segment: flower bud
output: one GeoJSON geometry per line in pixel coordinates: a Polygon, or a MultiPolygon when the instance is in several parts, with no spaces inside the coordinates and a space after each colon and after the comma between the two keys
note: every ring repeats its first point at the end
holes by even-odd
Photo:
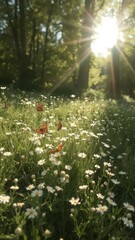
{"type": "Polygon", "coordinates": [[[20,236],[24,233],[23,232],[21,227],[17,227],[15,230],[15,234],[18,236],[20,236]]]}
{"type": "Polygon", "coordinates": [[[44,234],[46,238],[46,239],[51,237],[52,236],[52,232],[48,229],[47,228],[44,232],[44,234]]]}

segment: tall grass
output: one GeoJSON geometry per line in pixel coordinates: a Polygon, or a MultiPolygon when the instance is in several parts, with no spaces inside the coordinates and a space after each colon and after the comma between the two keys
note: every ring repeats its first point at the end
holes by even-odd
{"type": "Polygon", "coordinates": [[[0,239],[40,240],[44,239],[57,240],[125,240],[134,239],[135,230],[134,229],[135,219],[134,215],[135,207],[134,199],[135,195],[135,150],[134,146],[135,138],[135,103],[129,99],[117,102],[113,100],[105,100],[91,101],[87,98],[81,100],[73,97],[65,99],[31,93],[16,91],[5,88],[1,88],[0,109],[0,214],[1,218],[0,225],[0,239]],[[43,123],[47,123],[48,132],[43,134],[37,133],[36,130],[42,128],[43,123]],[[37,111],[36,106],[40,101],[43,105],[43,111],[37,111]],[[57,125],[60,118],[62,123],[62,127],[58,132],[57,125]],[[58,151],[58,147],[62,144],[62,149],[58,151]]]}

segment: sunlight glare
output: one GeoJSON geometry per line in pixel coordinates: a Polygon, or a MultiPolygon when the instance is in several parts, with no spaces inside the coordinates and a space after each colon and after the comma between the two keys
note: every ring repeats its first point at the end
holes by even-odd
{"type": "Polygon", "coordinates": [[[99,24],[95,30],[96,31],[95,38],[95,39],[92,44],[92,51],[96,54],[94,55],[99,55],[105,57],[108,55],[109,51],[115,44],[118,38],[118,31],[117,22],[116,18],[108,17],[103,17],[103,18],[100,25],[99,24]]]}

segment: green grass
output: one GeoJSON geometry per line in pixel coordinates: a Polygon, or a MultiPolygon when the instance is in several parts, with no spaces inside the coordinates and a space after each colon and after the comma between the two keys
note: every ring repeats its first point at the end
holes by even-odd
{"type": "Polygon", "coordinates": [[[1,218],[0,225],[0,239],[40,240],[44,239],[57,240],[125,240],[134,239],[135,230],[134,229],[135,219],[134,215],[135,177],[135,149],[134,145],[135,141],[135,102],[130,99],[126,98],[120,101],[110,100],[99,100],[91,101],[87,98],[83,99],[77,99],[73,97],[68,99],[64,99],[57,97],[49,97],[35,93],[29,93],[7,89],[1,89],[0,102],[0,214],[1,218]],[[42,135],[35,132],[36,128],[41,128],[46,120],[48,127],[48,133],[42,135]],[[40,101],[43,105],[43,112],[38,112],[35,108],[40,101]],[[51,153],[51,149],[56,149],[63,142],[62,150],[55,153],[51,153]],[[62,129],[57,132],[57,123],[60,118],[62,121],[62,129]]]}

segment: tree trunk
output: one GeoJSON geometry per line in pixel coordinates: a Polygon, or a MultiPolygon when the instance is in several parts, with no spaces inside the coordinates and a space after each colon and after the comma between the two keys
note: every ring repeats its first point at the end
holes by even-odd
{"type": "Polygon", "coordinates": [[[44,87],[45,81],[45,72],[46,68],[45,70],[46,65],[47,53],[47,48],[48,40],[49,30],[52,14],[53,5],[50,1],[50,6],[48,14],[48,17],[46,25],[46,29],[44,41],[44,45],[43,58],[41,71],[41,75],[40,79],[41,87],[44,87]]]}
{"type": "Polygon", "coordinates": [[[118,98],[120,95],[120,78],[119,63],[119,52],[117,47],[116,45],[112,48],[111,55],[111,71],[110,86],[110,95],[114,98],[118,98]]]}
{"type": "Polygon", "coordinates": [[[26,52],[26,1],[24,0],[15,0],[14,5],[14,11],[15,12],[11,11],[11,7],[9,4],[8,0],[5,0],[6,5],[7,9],[7,13],[12,34],[13,34],[13,38],[15,49],[16,57],[18,68],[18,82],[17,84],[19,88],[26,89],[31,88],[31,84],[33,77],[33,71],[29,68],[30,64],[28,61],[28,55],[26,52]]]}
{"type": "Polygon", "coordinates": [[[92,16],[90,12],[90,8],[91,0],[85,0],[85,4],[84,19],[83,28],[82,39],[83,41],[81,45],[80,52],[80,58],[79,62],[80,62],[79,68],[79,72],[78,76],[77,85],[78,90],[82,91],[83,89],[87,89],[88,87],[89,76],[90,60],[90,49],[91,39],[90,39],[92,34],[91,29],[93,24],[92,21],[92,16]]]}
{"type": "MultiPolygon", "coordinates": [[[[119,67],[120,63],[119,59],[120,61],[119,43],[119,39],[117,39],[117,41],[115,45],[113,47],[111,51],[111,55],[110,70],[110,83],[109,92],[109,96],[113,98],[119,98],[121,93],[120,90],[120,71],[119,67]]],[[[126,6],[126,2],[125,0],[121,0],[123,1],[120,3],[118,11],[116,15],[117,17],[117,23],[119,29],[123,18],[123,13],[126,6]]]]}
{"type": "Polygon", "coordinates": [[[19,69],[19,75],[20,79],[19,83],[19,87],[23,89],[31,89],[32,87],[32,81],[34,77],[34,71],[31,69],[29,60],[30,58],[31,57],[27,54],[26,47],[26,1],[24,0],[19,0],[19,8],[20,12],[19,21],[20,45],[20,51],[21,59],[19,69]]]}

